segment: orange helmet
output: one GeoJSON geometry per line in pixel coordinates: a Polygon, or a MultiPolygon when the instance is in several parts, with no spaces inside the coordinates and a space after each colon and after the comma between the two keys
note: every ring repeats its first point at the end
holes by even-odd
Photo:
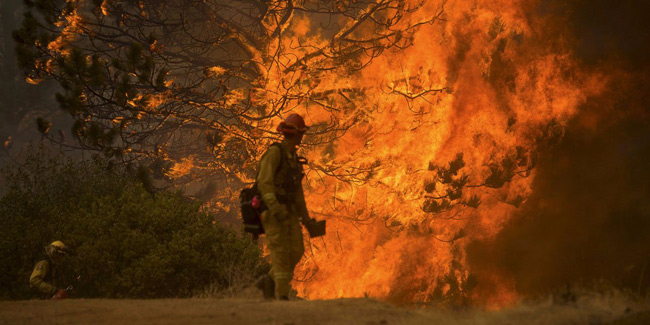
{"type": "Polygon", "coordinates": [[[281,122],[277,128],[277,131],[282,133],[286,135],[303,133],[307,131],[309,127],[305,125],[304,119],[298,114],[292,113],[282,122],[281,122]]]}

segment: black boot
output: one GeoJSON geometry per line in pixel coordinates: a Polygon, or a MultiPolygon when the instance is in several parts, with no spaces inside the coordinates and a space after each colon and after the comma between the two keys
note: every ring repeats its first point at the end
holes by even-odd
{"type": "Polygon", "coordinates": [[[275,299],[275,284],[273,279],[272,279],[268,274],[261,277],[256,281],[255,286],[263,292],[264,299],[269,300],[275,299]]]}

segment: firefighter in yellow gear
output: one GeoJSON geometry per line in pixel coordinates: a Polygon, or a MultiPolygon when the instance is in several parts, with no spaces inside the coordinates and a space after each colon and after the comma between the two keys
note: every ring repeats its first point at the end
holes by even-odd
{"type": "Polygon", "coordinates": [[[285,137],[279,145],[272,145],[263,155],[260,161],[257,179],[257,186],[263,201],[268,209],[262,212],[261,219],[267,238],[268,247],[270,251],[272,267],[268,275],[258,280],[257,287],[263,290],[265,298],[272,299],[276,297],[281,300],[287,300],[291,289],[290,285],[295,267],[303,256],[304,250],[302,228],[300,222],[309,219],[301,181],[304,175],[302,164],[297,155],[296,151],[302,140],[303,135],[308,128],[300,114],[291,114],[277,128],[285,137]]]}
{"type": "Polygon", "coordinates": [[[62,241],[55,241],[46,247],[46,257],[36,264],[30,277],[30,286],[40,292],[43,298],[59,299],[63,299],[67,297],[67,289],[58,288],[55,284],[56,276],[56,267],[62,263],[64,257],[68,252],[68,248],[62,241]]]}

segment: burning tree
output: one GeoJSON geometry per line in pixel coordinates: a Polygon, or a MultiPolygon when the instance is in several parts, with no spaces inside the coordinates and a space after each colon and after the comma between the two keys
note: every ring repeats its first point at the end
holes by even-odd
{"type": "MultiPolygon", "coordinates": [[[[146,161],[158,176],[170,176],[178,180],[193,171],[216,173],[224,180],[241,179],[241,166],[249,166],[272,138],[273,119],[310,102],[334,113],[356,105],[355,97],[363,96],[363,89],[337,84],[317,87],[329,75],[350,75],[362,69],[386,49],[408,47],[418,26],[434,22],[442,13],[415,21],[406,17],[419,8],[401,1],[127,1],[72,1],[38,0],[26,1],[27,9],[22,26],[15,34],[20,65],[27,73],[27,81],[35,84],[44,79],[56,79],[64,90],[56,96],[59,106],[75,119],[71,132],[77,142],[67,142],[59,136],[49,136],[50,121],[39,119],[38,128],[52,140],[87,150],[94,150],[118,162],[146,161]],[[315,29],[330,36],[317,42],[309,40],[315,29]],[[334,94],[349,98],[348,104],[332,102],[334,94]]],[[[308,142],[312,145],[331,142],[357,122],[356,113],[343,120],[333,113],[330,119],[318,123],[308,142]]],[[[321,168],[333,175],[331,168],[321,168]]]]}
{"type": "MultiPolygon", "coordinates": [[[[485,0],[470,5],[462,1],[431,2],[400,0],[312,1],[68,0],[30,0],[21,27],[15,34],[20,63],[32,83],[55,78],[63,89],[56,100],[75,120],[72,130],[75,143],[49,134],[50,122],[40,118],[38,128],[53,141],[99,152],[119,163],[141,162],[158,176],[184,183],[204,174],[221,181],[212,198],[233,202],[233,186],[249,181],[256,158],[276,136],[272,129],[284,114],[294,111],[305,115],[312,128],[306,139],[310,166],[307,185],[311,214],[331,219],[328,237],[310,244],[310,253],[299,268],[303,279],[294,285],[308,297],[374,296],[405,301],[465,300],[481,290],[466,263],[465,248],[470,241],[494,236],[529,194],[540,149],[561,139],[565,123],[589,94],[601,86],[578,69],[564,43],[553,38],[551,25],[526,14],[537,2],[520,0],[507,7],[485,0]]],[[[507,282],[489,294],[502,302],[516,295],[507,282]]]]}

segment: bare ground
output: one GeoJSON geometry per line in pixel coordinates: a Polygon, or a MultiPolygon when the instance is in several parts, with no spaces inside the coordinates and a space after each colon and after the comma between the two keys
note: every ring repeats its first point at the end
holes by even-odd
{"type": "Polygon", "coordinates": [[[405,308],[370,299],[353,299],[278,301],[267,302],[260,299],[210,298],[144,300],[85,299],[71,299],[59,301],[30,300],[26,301],[0,301],[0,324],[368,324],[564,324],[650,324],[650,304],[631,301],[623,297],[607,296],[586,296],[569,303],[555,303],[551,298],[533,303],[523,303],[513,307],[494,311],[475,309],[452,310],[441,308],[405,308]]]}

